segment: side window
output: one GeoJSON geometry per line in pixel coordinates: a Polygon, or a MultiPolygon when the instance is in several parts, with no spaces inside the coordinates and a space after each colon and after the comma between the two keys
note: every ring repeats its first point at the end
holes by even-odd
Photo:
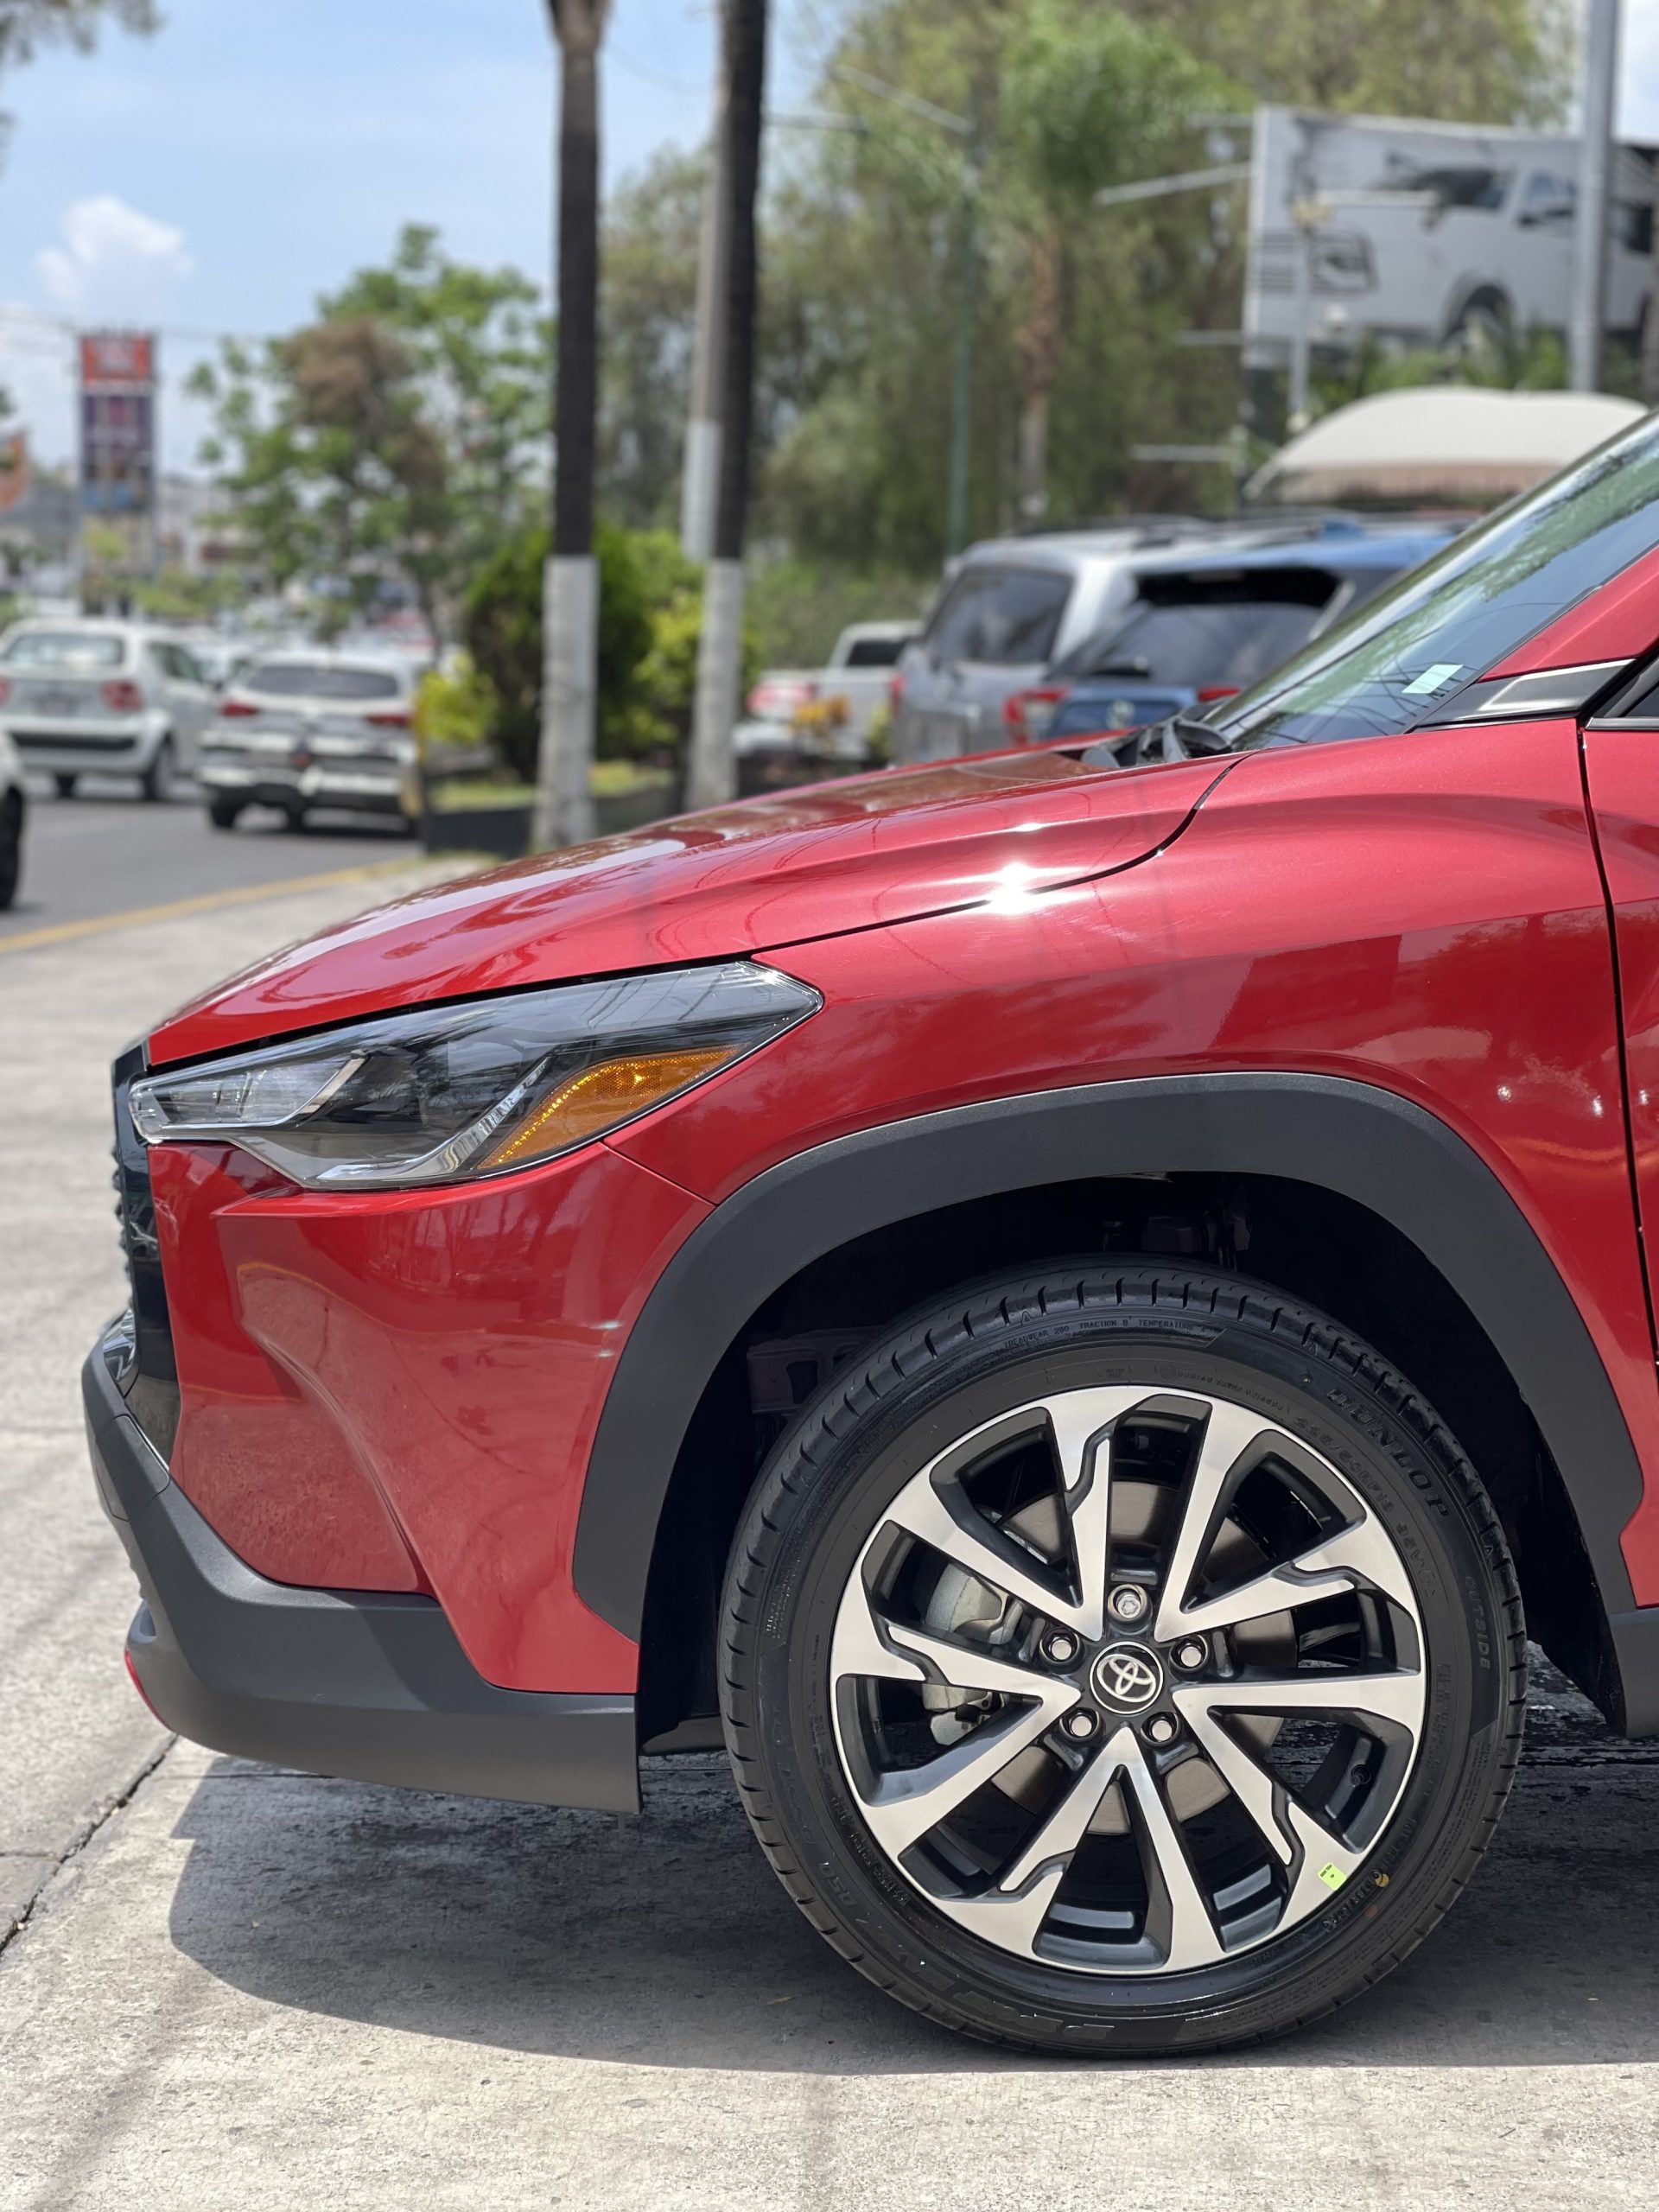
{"type": "Polygon", "coordinates": [[[154,671],[163,678],[170,679],[175,673],[170,657],[170,648],[160,641],[152,641],[147,649],[147,658],[154,671]]]}
{"type": "Polygon", "coordinates": [[[849,647],[843,664],[849,668],[890,667],[895,665],[907,639],[901,636],[886,637],[871,637],[854,640],[849,647]]]}
{"type": "Polygon", "coordinates": [[[1573,180],[1536,170],[1528,177],[1517,213],[1517,223],[1525,227],[1568,227],[1575,218],[1576,185],[1573,180]]]}
{"type": "Polygon", "coordinates": [[[1069,575],[1052,569],[984,567],[972,569],[959,577],[936,615],[925,643],[934,660],[1009,666],[1047,662],[1073,585],[1069,575]]]}

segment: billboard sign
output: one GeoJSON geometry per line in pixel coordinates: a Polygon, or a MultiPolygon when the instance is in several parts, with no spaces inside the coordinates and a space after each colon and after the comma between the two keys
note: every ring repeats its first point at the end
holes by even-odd
{"type": "Polygon", "coordinates": [[[83,334],[79,340],[80,397],[81,504],[84,513],[103,517],[146,517],[152,511],[155,483],[155,340],[149,334],[111,331],[83,334]]]}
{"type": "MultiPolygon", "coordinates": [[[[1344,351],[1367,334],[1405,345],[1440,346],[1484,322],[1522,334],[1533,325],[1564,329],[1569,313],[1580,143],[1575,137],[1267,106],[1255,114],[1243,327],[1246,367],[1284,366],[1304,301],[1312,344],[1344,351]]],[[[1630,143],[1614,149],[1605,316],[1609,331],[1635,338],[1650,289],[1655,149],[1630,143]]]]}

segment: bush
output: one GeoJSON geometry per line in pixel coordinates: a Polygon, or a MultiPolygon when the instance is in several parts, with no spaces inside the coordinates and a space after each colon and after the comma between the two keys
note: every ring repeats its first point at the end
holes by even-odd
{"type": "Polygon", "coordinates": [[[499,701],[493,686],[466,653],[458,653],[447,668],[429,670],[421,677],[416,697],[416,724],[424,749],[430,751],[448,747],[473,751],[492,741],[499,714],[499,701]]]}
{"type": "Polygon", "coordinates": [[[757,564],[751,576],[748,596],[750,619],[762,666],[817,668],[824,664],[841,630],[852,622],[868,620],[905,620],[918,617],[937,588],[937,576],[920,577],[892,571],[870,574],[787,558],[757,564]]]}
{"type": "MultiPolygon", "coordinates": [[[[542,594],[550,532],[540,526],[509,537],[475,580],[466,599],[462,626],[473,665],[496,701],[492,737],[505,765],[518,775],[534,779],[540,735],[543,645],[542,594]]],[[[597,721],[601,751],[629,751],[637,709],[639,671],[654,643],[653,593],[657,587],[657,563],[634,535],[602,522],[595,534],[600,576],[597,721]]]]}

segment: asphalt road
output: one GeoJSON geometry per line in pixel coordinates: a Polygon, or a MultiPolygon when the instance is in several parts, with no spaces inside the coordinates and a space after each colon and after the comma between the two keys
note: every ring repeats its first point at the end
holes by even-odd
{"type": "Polygon", "coordinates": [[[412,850],[398,823],[340,814],[317,816],[302,832],[289,831],[275,810],[251,809],[231,832],[213,830],[200,802],[182,787],[171,801],[147,806],[115,779],[88,780],[86,795],[60,801],[48,785],[31,782],[22,884],[13,907],[0,913],[0,942],[171,904],[181,899],[311,876],[346,868],[406,863],[412,850]]]}
{"type": "Polygon", "coordinates": [[[363,2208],[858,2208],[858,2212],[1112,2204],[1178,2212],[1622,2212],[1655,2201],[1653,2122],[1659,2063],[1659,1756],[1610,1742],[1580,1700],[1546,1676],[1516,1797],[1485,1869],[1444,1926],[1379,1992],[1313,2031],[1264,2051],[1204,2062],[1096,2065],[1010,2058],[956,2041],[880,1998],[813,1936],[757,1854],[718,1759],[651,1763],[641,1821],[416,1796],[227,1761],[168,1739],[127,1688],[118,1654],[135,1589],[86,1473],[74,1377],[81,1355],[122,1292],[107,1185],[109,1056],[143,1022],[226,968],[433,872],[428,863],[381,881],[299,889],[12,948],[0,961],[0,2145],[3,2212],[102,2212],[150,2202],[175,2212],[312,2202],[363,2208]]]}

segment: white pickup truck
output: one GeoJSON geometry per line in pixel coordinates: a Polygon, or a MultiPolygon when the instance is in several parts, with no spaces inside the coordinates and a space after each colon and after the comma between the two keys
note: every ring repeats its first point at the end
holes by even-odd
{"type": "Polygon", "coordinates": [[[819,669],[775,669],[764,671],[746,698],[747,717],[734,732],[734,748],[740,759],[767,755],[855,760],[867,757],[871,722],[887,699],[893,669],[906,645],[919,632],[916,621],[874,621],[851,624],[841,631],[827,663],[819,669]]]}

